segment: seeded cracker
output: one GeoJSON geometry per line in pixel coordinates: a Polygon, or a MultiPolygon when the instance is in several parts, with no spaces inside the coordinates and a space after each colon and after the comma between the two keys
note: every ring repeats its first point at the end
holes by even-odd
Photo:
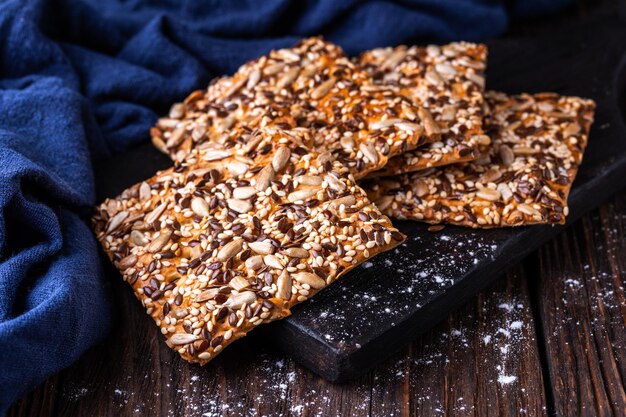
{"type": "Polygon", "coordinates": [[[204,149],[214,158],[202,159],[193,164],[186,161],[126,190],[121,196],[105,201],[99,208],[93,220],[95,231],[105,250],[164,334],[169,345],[188,361],[205,364],[226,346],[260,324],[288,316],[292,306],[306,300],[361,262],[399,244],[404,238],[367,198],[343,165],[329,160],[328,155],[316,155],[300,145],[308,138],[299,138],[297,132],[278,138],[279,132],[265,135],[261,130],[262,139],[252,151],[239,147],[231,150],[235,155],[217,154],[225,148],[204,149]],[[226,167],[243,158],[255,159],[249,168],[241,172],[226,167]],[[268,147],[269,151],[262,155],[257,151],[268,147]]]}
{"type": "Polygon", "coordinates": [[[516,226],[545,223],[564,224],[568,213],[567,198],[585,149],[595,106],[594,101],[573,97],[562,97],[552,93],[512,96],[491,92],[486,96],[491,111],[485,122],[493,143],[489,152],[477,160],[465,164],[453,165],[377,181],[373,180],[365,187],[370,197],[385,214],[400,219],[412,219],[432,223],[448,223],[472,227],[516,226]]]}
{"type": "Polygon", "coordinates": [[[484,101],[483,96],[487,49],[485,45],[460,42],[441,46],[381,48],[365,52],[360,58],[359,63],[374,79],[375,83],[391,88],[398,93],[411,99],[416,106],[427,108],[441,130],[441,140],[392,158],[384,168],[369,176],[387,176],[476,159],[489,143],[489,137],[483,134],[482,125],[484,101]]]}
{"type": "Polygon", "coordinates": [[[207,90],[194,92],[184,102],[173,106],[168,117],[160,119],[151,132],[153,144],[179,162],[208,142],[223,143],[230,140],[238,140],[237,133],[242,128],[252,131],[264,127],[275,127],[283,129],[308,128],[315,132],[315,152],[330,150],[337,159],[349,167],[356,179],[364,177],[367,173],[381,169],[390,158],[427,143],[440,140],[440,130],[427,109],[413,107],[410,100],[395,93],[388,87],[374,84],[370,76],[347,58],[339,48],[316,37],[301,42],[293,48],[278,50],[242,66],[234,76],[219,79],[210,85],[207,90]]]}

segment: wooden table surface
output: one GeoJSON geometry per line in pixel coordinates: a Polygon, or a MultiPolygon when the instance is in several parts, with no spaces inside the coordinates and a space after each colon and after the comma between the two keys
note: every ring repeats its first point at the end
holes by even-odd
{"type": "Polygon", "coordinates": [[[261,331],[239,342],[204,368],[185,363],[165,346],[156,328],[121,280],[111,283],[112,302],[116,311],[114,329],[105,342],[87,352],[77,364],[53,377],[19,401],[9,410],[9,417],[26,416],[329,416],[626,416],[626,190],[567,229],[564,233],[512,269],[500,280],[432,330],[419,337],[401,352],[373,371],[359,379],[340,385],[328,383],[267,346],[268,334],[261,331]]]}

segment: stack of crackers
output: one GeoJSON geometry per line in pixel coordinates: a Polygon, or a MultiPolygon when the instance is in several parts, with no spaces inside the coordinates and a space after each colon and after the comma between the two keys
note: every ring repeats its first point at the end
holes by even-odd
{"type": "Polygon", "coordinates": [[[159,327],[168,345],[189,361],[204,364],[257,325],[289,316],[291,307],[306,300],[362,262],[403,242],[405,236],[392,225],[389,217],[480,228],[566,222],[567,197],[583,155],[594,110],[593,101],[549,93],[512,96],[485,90],[486,46],[462,42],[442,46],[382,48],[368,51],[355,59],[348,58],[339,47],[319,38],[310,38],[291,48],[272,52],[242,66],[234,75],[214,80],[207,89],[195,91],[157,122],[151,133],[153,144],[172,158],[174,166],[100,204],[92,221],[95,231],[106,252],[159,327]]]}

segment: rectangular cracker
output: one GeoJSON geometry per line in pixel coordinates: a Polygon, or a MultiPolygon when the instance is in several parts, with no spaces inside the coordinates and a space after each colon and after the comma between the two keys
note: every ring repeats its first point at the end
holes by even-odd
{"type": "Polygon", "coordinates": [[[564,224],[568,213],[567,198],[585,149],[595,106],[594,101],[573,97],[562,97],[552,93],[529,95],[508,96],[490,91],[486,97],[491,110],[486,122],[492,141],[490,151],[473,162],[437,168],[423,173],[418,172],[371,181],[364,186],[370,197],[384,214],[401,219],[410,219],[432,223],[445,223],[482,228],[550,223],[564,224]]]}
{"type": "MultiPolygon", "coordinates": [[[[271,147],[271,151],[254,157],[252,166],[242,172],[226,168],[231,162],[250,156],[239,149],[218,159],[200,160],[193,164],[184,161],[127,190],[121,196],[102,202],[93,219],[94,229],[107,254],[122,274],[166,338],[168,345],[188,361],[204,364],[220,353],[222,349],[258,325],[288,316],[292,306],[304,301],[367,259],[400,244],[404,238],[367,198],[365,193],[341,163],[311,153],[301,146],[302,141],[268,136],[259,143],[259,148],[271,147]]],[[[225,149],[217,148],[208,152],[219,152],[225,149]]]]}
{"type": "Polygon", "coordinates": [[[252,131],[264,127],[275,127],[281,129],[308,128],[315,132],[315,151],[322,152],[328,150],[349,168],[357,179],[382,168],[390,158],[427,143],[439,140],[441,135],[428,110],[412,105],[411,101],[383,85],[374,84],[370,76],[347,58],[338,47],[318,38],[311,38],[302,41],[293,48],[278,50],[242,66],[233,77],[224,77],[211,84],[206,92],[195,91],[182,103],[174,105],[168,117],[160,119],[151,132],[153,143],[175,160],[182,160],[206,142],[222,142],[235,139],[242,128],[252,131]]]}
{"type": "Polygon", "coordinates": [[[489,143],[489,138],[483,134],[482,127],[484,100],[484,74],[486,66],[487,49],[485,45],[462,42],[458,42],[441,46],[380,48],[365,52],[359,59],[359,63],[373,78],[375,83],[391,88],[396,92],[411,99],[414,105],[428,109],[441,131],[442,136],[441,140],[391,159],[384,169],[369,175],[371,177],[384,176],[416,171],[438,166],[467,161],[477,158],[481,152],[489,143]]]}

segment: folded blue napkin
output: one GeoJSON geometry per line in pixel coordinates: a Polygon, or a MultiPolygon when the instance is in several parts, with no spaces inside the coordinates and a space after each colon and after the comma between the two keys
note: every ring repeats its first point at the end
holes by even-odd
{"type": "Polygon", "coordinates": [[[372,47],[430,41],[481,40],[503,33],[511,19],[555,11],[570,0],[524,0],[500,2],[483,0],[321,1],[252,0],[248,1],[151,1],[5,0],[0,3],[0,416],[24,392],[75,361],[83,352],[106,335],[110,325],[108,295],[95,239],[89,228],[89,216],[96,201],[92,164],[147,139],[149,128],[170,104],[185,97],[192,90],[203,87],[216,75],[233,72],[246,61],[275,48],[289,46],[302,37],[321,34],[353,54],[372,47]]]}

